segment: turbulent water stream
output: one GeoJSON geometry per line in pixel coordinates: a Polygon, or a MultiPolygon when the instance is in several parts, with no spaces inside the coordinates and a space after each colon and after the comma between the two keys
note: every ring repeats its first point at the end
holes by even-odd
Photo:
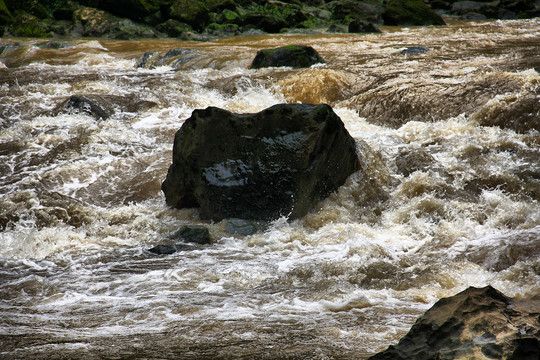
{"type": "Polygon", "coordinates": [[[78,40],[65,49],[40,48],[26,38],[0,54],[0,359],[108,358],[187,359],[363,359],[397,341],[435,300],[473,286],[491,285],[510,296],[528,297],[540,294],[540,59],[540,19],[473,23],[457,22],[445,27],[385,28],[382,35],[275,35],[232,38],[206,43],[154,40],[140,41],[78,40]],[[211,223],[200,220],[196,209],[175,210],[167,207],[159,187],[171,162],[173,135],[194,109],[216,106],[240,113],[257,112],[279,102],[330,103],[353,137],[373,148],[369,180],[383,185],[385,197],[374,197],[365,177],[357,174],[303,219],[290,222],[279,218],[264,231],[248,236],[230,235],[225,222],[211,223]],[[293,44],[312,45],[327,62],[305,69],[271,68],[250,71],[249,66],[258,49],[293,44]],[[162,242],[184,224],[207,224],[215,243],[162,257],[146,250],[162,242]],[[115,110],[110,119],[102,120],[61,107],[71,95],[99,96],[115,110]],[[137,59],[146,51],[166,52],[174,48],[188,49],[174,67],[136,68],[137,59]],[[425,46],[429,52],[401,56],[400,52],[410,46],[425,46]]]}

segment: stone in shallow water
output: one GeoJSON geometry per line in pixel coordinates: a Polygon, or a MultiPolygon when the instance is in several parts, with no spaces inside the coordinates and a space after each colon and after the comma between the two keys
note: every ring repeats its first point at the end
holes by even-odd
{"type": "Polygon", "coordinates": [[[115,113],[111,105],[101,97],[96,95],[73,95],[67,100],[63,106],[63,110],[67,112],[75,112],[91,116],[98,120],[106,120],[115,113]]]}
{"type": "Polygon", "coordinates": [[[312,65],[325,62],[312,47],[299,45],[293,45],[272,49],[266,49],[258,51],[251,65],[252,70],[266,67],[282,67],[303,68],[312,66],[312,65]]]}
{"type": "Polygon", "coordinates": [[[400,52],[400,55],[416,55],[424,53],[429,51],[429,49],[425,47],[415,46],[416,47],[409,47],[405,49],[400,52]]]}
{"type": "Polygon", "coordinates": [[[173,161],[162,187],[168,205],[176,208],[199,207],[201,218],[219,221],[226,218],[239,218],[249,220],[273,220],[285,215],[291,219],[303,216],[318,202],[343,185],[348,176],[360,168],[354,139],[350,136],[341,120],[328,105],[294,104],[280,104],[255,114],[236,114],[213,107],[195,111],[176,134],[173,149],[173,161]]]}
{"type": "Polygon", "coordinates": [[[206,227],[198,225],[185,225],[178,230],[172,237],[175,242],[192,243],[203,245],[207,244],[211,244],[211,240],[209,231],[206,227]]]}

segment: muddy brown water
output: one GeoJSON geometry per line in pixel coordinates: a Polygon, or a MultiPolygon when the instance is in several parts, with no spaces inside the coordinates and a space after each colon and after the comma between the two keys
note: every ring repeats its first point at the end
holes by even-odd
{"type": "Polygon", "coordinates": [[[78,39],[65,49],[39,49],[35,39],[3,39],[1,43],[19,43],[0,54],[0,359],[84,358],[89,359],[362,359],[396,342],[437,299],[455,294],[469,286],[492,285],[507,295],[524,298],[540,295],[540,86],[540,19],[512,21],[454,22],[447,27],[383,28],[384,34],[271,35],[233,38],[204,43],[163,40],[123,41],[78,39]],[[173,210],[166,207],[160,186],[170,165],[173,135],[194,109],[216,106],[240,113],[255,112],[281,102],[330,103],[354,138],[372,148],[366,178],[358,174],[300,221],[276,220],[264,231],[247,237],[226,232],[226,222],[210,223],[200,220],[196,209],[173,210]],[[292,44],[312,45],[327,62],[307,69],[271,68],[250,71],[249,65],[258,49],[292,44]],[[215,244],[166,256],[154,256],[146,251],[189,222],[209,226],[215,244]],[[102,122],[83,114],[58,110],[68,97],[74,94],[100,96],[116,110],[112,117],[102,122]],[[146,51],[166,52],[176,47],[191,50],[178,67],[162,66],[151,69],[135,68],[136,61],[146,51]],[[365,183],[382,183],[387,196],[380,200],[365,183]],[[415,55],[399,55],[410,46],[424,46],[430,51],[415,55]]]}

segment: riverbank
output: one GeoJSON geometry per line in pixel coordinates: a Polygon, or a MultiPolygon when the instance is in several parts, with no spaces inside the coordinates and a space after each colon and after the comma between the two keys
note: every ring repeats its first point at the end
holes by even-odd
{"type": "Polygon", "coordinates": [[[343,0],[324,1],[320,0],[251,1],[247,0],[204,0],[196,1],[174,0],[124,0],[120,1],[90,0],[47,0],[43,1],[31,0],[18,1],[10,0],[0,0],[0,35],[6,37],[63,38],[97,37],[122,40],[148,38],[172,38],[186,40],[207,41],[217,38],[243,34],[281,33],[286,32],[314,33],[321,32],[339,33],[378,32],[377,26],[406,26],[445,25],[444,18],[455,18],[468,20],[529,18],[539,16],[540,2],[536,0],[505,0],[494,3],[483,2],[431,0],[424,2],[420,0],[365,0],[361,1],[343,0]]]}

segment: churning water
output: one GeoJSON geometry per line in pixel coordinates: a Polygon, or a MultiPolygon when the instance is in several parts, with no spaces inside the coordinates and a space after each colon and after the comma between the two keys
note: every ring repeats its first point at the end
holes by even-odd
{"type": "Polygon", "coordinates": [[[416,318],[441,297],[453,295],[467,287],[490,284],[510,296],[530,297],[540,294],[540,19],[452,24],[446,27],[386,28],[382,35],[275,35],[233,38],[203,44],[163,40],[133,41],[77,40],[64,49],[40,48],[27,39],[5,48],[0,58],[0,359],[105,358],[189,359],[218,358],[361,359],[390,345],[406,333],[416,318]],[[227,222],[210,223],[200,220],[196,209],[167,209],[160,187],[171,161],[173,135],[194,109],[216,106],[239,113],[256,112],[279,102],[330,103],[360,146],[369,145],[365,175],[357,174],[303,219],[290,222],[281,218],[253,236],[227,234],[227,222]],[[313,45],[327,63],[297,70],[282,68],[249,70],[250,63],[258,49],[293,44],[313,45]],[[164,241],[183,224],[203,224],[209,226],[215,244],[159,257],[145,250],[164,241]],[[115,113],[104,121],[61,107],[72,94],[100,97],[115,113]],[[136,68],[137,60],[145,51],[165,52],[176,47],[186,49],[174,65],[136,68]],[[429,52],[402,56],[401,51],[410,46],[425,46],[429,52]],[[382,187],[384,196],[373,194],[382,187]]]}

